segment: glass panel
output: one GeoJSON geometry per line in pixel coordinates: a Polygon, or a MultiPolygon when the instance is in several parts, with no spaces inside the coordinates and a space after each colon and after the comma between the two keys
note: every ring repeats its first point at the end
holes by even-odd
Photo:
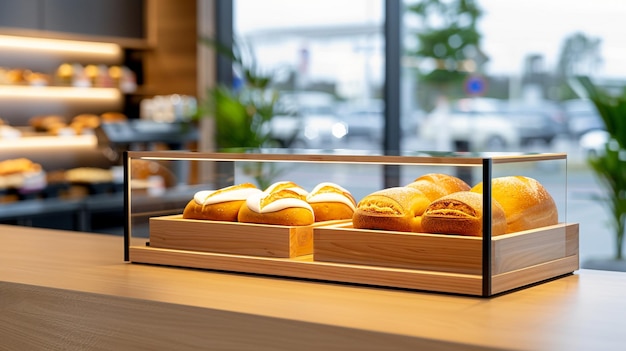
{"type": "MultiPolygon", "coordinates": [[[[619,31],[626,9],[619,1],[574,2],[562,0],[503,1],[493,0],[460,1],[454,0],[429,1],[404,0],[403,28],[404,48],[402,67],[405,104],[418,121],[418,139],[413,141],[405,140],[404,147],[434,150],[567,152],[568,186],[552,180],[556,166],[533,168],[530,173],[547,184],[559,199],[567,197],[567,221],[581,224],[580,248],[582,267],[589,258],[612,256],[616,250],[613,230],[609,225],[611,212],[599,199],[606,197],[606,190],[601,186],[588,165],[586,158],[603,150],[607,135],[597,131],[605,128],[594,106],[579,95],[572,84],[572,76],[587,75],[598,85],[612,92],[619,92],[626,83],[623,45],[619,31]],[[444,5],[440,9],[426,4],[444,5]],[[461,2],[467,7],[459,12],[461,2]]],[[[506,165],[501,168],[503,173],[516,173],[517,168],[506,165]]],[[[493,172],[501,172],[500,167],[495,167],[493,172]]]]}
{"type": "Polygon", "coordinates": [[[376,150],[381,149],[384,130],[384,103],[382,99],[384,75],[383,0],[311,1],[307,2],[284,0],[257,1],[253,0],[234,0],[234,30],[240,44],[251,52],[250,56],[263,72],[270,72],[275,79],[274,89],[280,93],[279,110],[271,125],[274,136],[284,146],[295,148],[343,148],[376,150]]]}

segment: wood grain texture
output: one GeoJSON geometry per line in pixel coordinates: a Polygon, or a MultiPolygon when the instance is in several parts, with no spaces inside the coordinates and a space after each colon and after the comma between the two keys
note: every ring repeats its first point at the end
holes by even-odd
{"type": "MultiPolygon", "coordinates": [[[[446,294],[421,293],[413,290],[390,289],[253,275],[125,263],[123,259],[123,239],[118,236],[103,235],[0,225],[0,350],[48,350],[52,349],[113,350],[187,350],[210,349],[255,350],[331,350],[335,349],[392,350],[567,350],[575,351],[592,350],[621,351],[626,343],[622,320],[626,312],[626,273],[583,270],[571,275],[487,299],[446,294]]],[[[493,279],[507,279],[504,274],[493,279]]]]}
{"type": "MultiPolygon", "coordinates": [[[[478,154],[474,157],[433,156],[425,154],[419,155],[399,156],[365,155],[343,154],[339,152],[334,154],[320,154],[306,153],[302,154],[292,153],[230,153],[174,151],[165,153],[157,151],[129,151],[128,156],[132,158],[161,159],[184,159],[232,161],[237,160],[260,161],[285,161],[317,163],[321,162],[344,163],[375,163],[393,165],[426,165],[430,164],[460,166],[465,165],[480,166],[486,157],[482,157],[478,154]]],[[[503,153],[489,153],[490,158],[496,163],[510,163],[555,160],[565,160],[567,155],[563,153],[545,154],[534,154],[522,155],[503,153]]]]}
{"type": "Polygon", "coordinates": [[[481,350],[485,348],[397,335],[384,334],[372,331],[335,327],[319,324],[301,322],[179,305],[93,294],[78,293],[71,291],[0,282],[0,311],[0,335],[2,339],[0,350],[197,350],[201,349],[212,350],[343,350],[356,347],[360,350],[412,350],[418,346],[434,350],[448,350],[461,348],[465,350],[481,350]],[[277,330],[289,337],[275,337],[277,330]]]}
{"type": "MultiPolygon", "coordinates": [[[[299,236],[291,232],[295,227],[262,226],[242,224],[184,220],[177,215],[151,219],[150,247],[130,247],[130,258],[132,262],[272,275],[300,278],[314,279],[472,295],[482,295],[482,238],[472,237],[353,229],[348,221],[342,224],[322,225],[313,228],[312,242],[307,241],[311,238],[309,231],[299,236]],[[293,257],[287,247],[299,241],[293,237],[307,238],[305,248],[313,248],[314,254],[298,260],[280,259],[293,257]],[[257,256],[278,259],[261,259],[257,256]]],[[[492,279],[500,274],[490,294],[499,293],[569,273],[578,269],[578,249],[570,242],[578,242],[578,224],[560,224],[552,226],[495,237],[492,244],[492,279]]]]}
{"type": "Polygon", "coordinates": [[[284,257],[288,258],[313,254],[313,226],[280,226],[245,223],[183,219],[181,215],[150,217],[150,243],[151,247],[245,255],[272,257],[284,257]]]}

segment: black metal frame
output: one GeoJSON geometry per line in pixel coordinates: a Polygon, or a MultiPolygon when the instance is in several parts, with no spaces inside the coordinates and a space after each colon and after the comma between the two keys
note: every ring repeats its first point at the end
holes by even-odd
{"type": "Polygon", "coordinates": [[[482,296],[487,297],[491,295],[492,260],[492,184],[491,180],[492,176],[492,158],[483,159],[483,173],[482,177],[483,183],[483,222],[482,251],[482,296]]]}
{"type": "Polygon", "coordinates": [[[130,261],[130,234],[131,226],[130,191],[130,181],[131,173],[129,160],[128,151],[124,151],[123,154],[124,182],[124,191],[123,189],[124,197],[124,211],[126,218],[124,222],[124,259],[126,262],[130,261]]]}

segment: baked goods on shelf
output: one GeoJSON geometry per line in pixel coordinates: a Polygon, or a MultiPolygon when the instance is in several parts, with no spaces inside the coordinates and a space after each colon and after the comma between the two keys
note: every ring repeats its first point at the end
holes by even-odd
{"type": "Polygon", "coordinates": [[[69,128],[66,120],[63,116],[55,115],[43,115],[39,116],[32,117],[29,121],[30,126],[37,132],[44,132],[54,134],[58,134],[62,129],[69,128]]]}
{"type": "Polygon", "coordinates": [[[315,218],[315,222],[346,219],[352,219],[356,206],[356,201],[350,192],[346,189],[336,184],[328,182],[324,182],[319,184],[307,195],[306,199],[313,209],[315,218]]]}
{"type": "Polygon", "coordinates": [[[99,116],[94,114],[83,113],[73,117],[69,125],[70,128],[74,130],[77,135],[83,134],[88,131],[92,131],[100,125],[101,121],[99,116]]]}
{"type": "Polygon", "coordinates": [[[4,190],[9,189],[13,189],[25,192],[30,192],[39,190],[45,188],[46,184],[46,174],[41,165],[26,158],[17,158],[5,160],[0,162],[0,189],[4,190]]]}
{"type": "Polygon", "coordinates": [[[369,194],[359,201],[353,217],[353,227],[359,229],[375,229],[408,232],[421,232],[421,216],[431,201],[422,191],[412,187],[405,186],[388,188],[369,194]]]}
{"type": "Polygon", "coordinates": [[[461,191],[469,191],[471,187],[463,180],[457,177],[441,173],[428,173],[417,178],[411,183],[406,186],[415,188],[421,191],[432,201],[449,194],[461,191]]]}
{"type": "Polygon", "coordinates": [[[124,114],[119,112],[105,112],[100,115],[101,118],[103,123],[114,123],[127,121],[128,117],[124,114]]]}
{"type": "Polygon", "coordinates": [[[68,182],[73,183],[81,183],[85,184],[94,183],[109,183],[113,182],[113,174],[110,169],[106,169],[91,167],[80,167],[76,168],[70,169],[65,172],[65,177],[68,182]]]}
{"type": "MultiPolygon", "coordinates": [[[[502,206],[504,210],[506,218],[507,226],[506,232],[509,233],[532,229],[545,226],[558,224],[558,211],[553,198],[544,187],[535,179],[523,176],[507,176],[492,178],[492,198],[499,202],[502,206]]],[[[471,191],[483,194],[483,186],[482,182],[474,186],[471,191]]]]}
{"type": "Polygon", "coordinates": [[[216,190],[204,190],[195,193],[193,199],[190,200],[184,209],[183,214],[183,218],[188,219],[227,221],[233,222],[237,221],[239,210],[249,196],[253,194],[262,192],[256,186],[250,183],[243,183],[216,190]]]}
{"type": "Polygon", "coordinates": [[[284,181],[275,183],[262,192],[249,196],[239,211],[238,218],[238,222],[292,226],[305,226],[315,223],[314,212],[310,204],[306,201],[307,191],[293,182],[284,181]]]}
{"type": "MultiPolygon", "coordinates": [[[[470,236],[483,236],[483,199],[482,195],[476,192],[462,191],[446,195],[432,202],[426,209],[422,217],[422,230],[427,233],[450,234],[454,234],[470,236]]],[[[500,235],[505,233],[507,225],[504,210],[500,204],[494,199],[492,199],[491,211],[492,213],[492,236],[500,235]]]]}

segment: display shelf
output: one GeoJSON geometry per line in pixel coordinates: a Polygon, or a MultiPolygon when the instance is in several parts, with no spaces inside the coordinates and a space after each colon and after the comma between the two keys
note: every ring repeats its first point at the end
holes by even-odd
{"type": "Polygon", "coordinates": [[[14,85],[0,85],[0,99],[5,99],[9,100],[16,99],[22,99],[35,100],[39,99],[46,100],[56,100],[60,99],[64,100],[73,101],[92,100],[96,103],[99,101],[118,101],[122,98],[122,94],[120,90],[116,88],[90,87],[73,87],[51,86],[36,86],[14,85]]]}
{"type": "MultiPolygon", "coordinates": [[[[421,174],[436,172],[459,172],[484,183],[483,194],[482,238],[445,234],[410,233],[353,229],[350,223],[314,226],[313,254],[279,256],[261,255],[270,244],[255,235],[271,231],[271,245],[280,237],[287,242],[294,240],[288,227],[263,225],[259,228],[243,223],[224,223],[182,219],[178,217],[184,206],[174,207],[163,204],[158,212],[137,201],[139,193],[127,186],[128,197],[125,206],[127,221],[126,242],[131,242],[136,228],[149,226],[148,239],[143,246],[126,246],[126,259],[132,262],[260,274],[481,296],[487,297],[571,273],[579,268],[578,246],[579,236],[578,224],[567,222],[564,215],[566,200],[566,154],[457,153],[410,152],[396,155],[359,154],[352,151],[313,151],[299,154],[284,150],[252,150],[248,152],[226,153],[159,152],[128,152],[125,157],[127,185],[134,181],[127,168],[136,160],[158,162],[171,167],[212,170],[197,177],[207,189],[250,181],[291,180],[307,189],[323,181],[343,182],[358,200],[367,194],[389,186],[389,175],[379,176],[390,166],[397,166],[395,184],[407,183],[421,174]],[[552,178],[543,180],[561,209],[558,224],[493,237],[491,230],[491,205],[491,179],[497,176],[528,173],[545,177],[544,167],[553,167],[552,178]],[[228,233],[232,233],[250,240],[233,240],[228,233]],[[152,237],[157,245],[150,245],[152,237]]],[[[176,193],[176,189],[161,190],[176,193]]],[[[159,203],[156,197],[152,207],[159,203]]]]}

